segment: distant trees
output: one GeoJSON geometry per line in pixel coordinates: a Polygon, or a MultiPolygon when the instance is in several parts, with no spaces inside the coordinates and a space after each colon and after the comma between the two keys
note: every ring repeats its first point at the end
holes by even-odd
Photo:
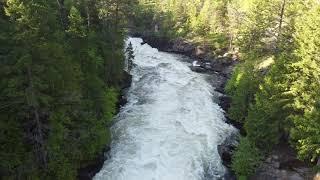
{"type": "Polygon", "coordinates": [[[229,2],[220,0],[180,0],[174,1],[164,0],[139,0],[139,5],[136,13],[136,17],[141,20],[135,24],[137,29],[145,31],[149,33],[154,33],[155,35],[162,36],[169,38],[185,37],[191,40],[200,41],[206,40],[203,38],[209,39],[212,43],[212,47],[220,49],[224,44],[228,44],[228,39],[227,32],[229,24],[228,21],[228,10],[229,2]],[[160,28],[160,32],[147,31],[155,28],[142,28],[145,27],[149,27],[148,24],[157,24],[160,28]],[[148,12],[147,18],[142,18],[141,16],[145,17],[148,12]]]}

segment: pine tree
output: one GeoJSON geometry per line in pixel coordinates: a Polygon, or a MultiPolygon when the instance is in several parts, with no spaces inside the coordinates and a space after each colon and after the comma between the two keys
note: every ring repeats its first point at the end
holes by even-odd
{"type": "Polygon", "coordinates": [[[289,64],[290,72],[285,77],[288,81],[285,93],[289,95],[293,98],[293,102],[289,105],[294,113],[289,116],[289,119],[292,120],[294,125],[291,132],[293,142],[296,146],[298,150],[300,158],[315,161],[320,157],[320,138],[319,134],[320,124],[320,97],[319,93],[320,85],[320,46],[319,48],[320,40],[320,31],[318,27],[320,26],[320,4],[316,2],[309,12],[307,12],[297,20],[296,27],[297,31],[295,35],[295,39],[297,43],[297,48],[296,52],[297,60],[294,62],[289,64]]]}
{"type": "Polygon", "coordinates": [[[133,47],[131,41],[128,45],[127,49],[126,47],[127,61],[128,66],[127,64],[127,68],[129,73],[130,72],[133,66],[133,60],[135,56],[134,55],[133,47]]]}
{"type": "MultiPolygon", "coordinates": [[[[51,1],[40,0],[27,2],[19,0],[7,0],[6,15],[2,10],[0,20],[1,26],[0,35],[0,52],[0,75],[6,78],[0,83],[1,105],[0,103],[1,133],[0,143],[5,145],[0,154],[1,164],[0,169],[3,176],[7,178],[46,179],[50,178],[59,179],[75,179],[77,169],[94,159],[110,141],[110,136],[108,127],[115,110],[118,95],[115,87],[119,80],[109,77],[114,83],[109,85],[105,80],[105,73],[104,64],[110,60],[103,50],[110,48],[105,46],[104,40],[113,33],[105,35],[101,29],[103,20],[99,18],[97,4],[86,10],[86,2],[69,3],[65,5],[63,0],[51,1]],[[70,16],[64,16],[61,10],[70,7],[70,16]],[[68,18],[66,22],[64,18],[68,18]]],[[[121,74],[121,68],[122,58],[113,60],[120,62],[118,67],[114,66],[114,73],[121,74]]],[[[116,51],[120,54],[123,50],[122,45],[116,47],[116,51]]],[[[118,43],[123,41],[123,39],[117,39],[118,43]]]]}
{"type": "Polygon", "coordinates": [[[262,158],[262,154],[258,148],[254,145],[254,143],[246,138],[242,137],[238,146],[235,153],[233,154],[232,161],[232,168],[235,172],[238,178],[241,179],[246,179],[255,172],[255,169],[260,165],[262,158]]]}

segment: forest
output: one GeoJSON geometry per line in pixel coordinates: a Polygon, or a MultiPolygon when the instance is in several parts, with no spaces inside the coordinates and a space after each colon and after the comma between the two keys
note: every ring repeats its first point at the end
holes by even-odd
{"type": "Polygon", "coordinates": [[[235,70],[225,89],[227,93],[232,99],[231,107],[227,113],[231,119],[242,124],[245,132],[236,151],[233,156],[232,168],[239,179],[245,179],[252,175],[261,162],[279,142],[286,142],[296,149],[298,158],[315,165],[320,162],[320,36],[320,2],[315,0],[232,0],[228,1],[220,0],[179,0],[173,1],[167,0],[142,1],[144,10],[137,15],[137,19],[147,16],[151,16],[153,20],[149,22],[139,20],[141,29],[153,29],[149,25],[160,24],[160,30],[156,32],[145,32],[170,39],[179,38],[184,38],[196,43],[204,43],[212,47],[214,54],[218,55],[239,49],[240,63],[235,70]]]}
{"type": "Polygon", "coordinates": [[[118,1],[87,0],[59,0],[55,1],[49,0],[0,0],[0,74],[1,78],[0,87],[1,100],[0,107],[1,128],[0,133],[0,175],[6,179],[76,179],[78,168],[88,165],[110,142],[110,134],[108,128],[115,113],[118,97],[119,87],[123,74],[124,53],[123,53],[125,33],[123,26],[126,22],[127,10],[133,1],[129,0],[118,1]]]}
{"type": "Polygon", "coordinates": [[[124,40],[130,34],[138,33],[172,40],[180,38],[196,43],[204,43],[210,47],[214,55],[218,56],[228,52],[238,52],[239,62],[225,88],[226,93],[232,98],[231,106],[227,113],[229,118],[243,125],[244,132],[232,160],[232,169],[239,179],[246,179],[252,175],[260,164],[278,143],[285,142],[295,149],[300,160],[310,163],[315,169],[319,169],[320,159],[320,1],[315,0],[125,0],[0,0],[0,120],[0,178],[9,179],[76,179],[78,169],[89,164],[104,148],[111,140],[109,129],[116,111],[125,58],[124,49],[124,40]]]}

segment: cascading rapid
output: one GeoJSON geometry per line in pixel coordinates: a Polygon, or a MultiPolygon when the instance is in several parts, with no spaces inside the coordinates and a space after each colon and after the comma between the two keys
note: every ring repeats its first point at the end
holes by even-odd
{"type": "Polygon", "coordinates": [[[127,94],[128,102],[121,110],[115,120],[116,122],[112,128],[113,141],[111,147],[110,157],[105,163],[102,169],[93,179],[98,180],[189,180],[222,179],[225,171],[216,147],[229,135],[236,130],[225,122],[223,111],[212,99],[216,96],[212,87],[206,80],[206,75],[192,72],[186,62],[182,61],[180,56],[159,51],[146,44],[142,44],[142,38],[128,38],[127,43],[132,42],[135,57],[134,61],[135,65],[131,71],[133,78],[132,86],[127,94]]]}

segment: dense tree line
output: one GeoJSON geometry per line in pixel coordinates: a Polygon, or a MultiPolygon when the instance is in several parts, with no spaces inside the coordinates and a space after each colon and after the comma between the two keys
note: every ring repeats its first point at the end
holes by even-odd
{"type": "Polygon", "coordinates": [[[134,31],[151,33],[160,37],[189,39],[194,42],[204,42],[212,48],[214,54],[221,54],[239,47],[241,62],[236,68],[226,87],[226,91],[232,98],[232,103],[228,113],[229,117],[243,124],[246,133],[234,155],[232,167],[238,177],[246,178],[252,174],[259,165],[260,161],[282,140],[288,141],[297,151],[300,159],[314,163],[320,158],[320,37],[320,5],[319,0],[138,0],[14,0],[0,0],[0,128],[0,175],[5,179],[74,179],[79,168],[90,163],[110,141],[109,128],[111,119],[115,111],[119,84],[123,77],[125,28],[128,18],[134,31]]]}
{"type": "Polygon", "coordinates": [[[208,45],[212,45],[215,54],[220,54],[219,49],[225,52],[234,48],[239,48],[241,62],[236,68],[226,87],[226,91],[232,98],[232,104],[227,114],[230,118],[243,124],[246,133],[245,137],[241,138],[240,144],[234,156],[232,166],[238,177],[246,177],[252,174],[259,163],[272,149],[276,145],[282,141],[287,141],[297,150],[299,159],[315,163],[320,158],[320,111],[319,107],[320,71],[320,35],[320,3],[316,0],[233,0],[226,1],[218,0],[140,0],[140,8],[144,9],[137,12],[138,27],[145,27],[157,35],[172,38],[183,38],[196,42],[200,40],[208,45]],[[144,16],[149,16],[148,20],[142,20],[144,16]]]}
{"type": "Polygon", "coordinates": [[[135,15],[132,22],[139,33],[143,32],[166,38],[173,39],[180,37],[187,39],[196,43],[204,42],[217,52],[223,51],[223,48],[228,48],[229,42],[228,40],[230,35],[228,29],[231,27],[228,20],[228,1],[222,0],[147,0],[139,0],[139,6],[137,6],[135,15]]]}
{"type": "Polygon", "coordinates": [[[233,160],[233,167],[238,176],[245,177],[253,173],[258,161],[270,152],[274,146],[283,141],[288,141],[297,150],[299,159],[316,163],[320,155],[320,129],[319,102],[320,74],[319,43],[320,5],[318,1],[302,1],[274,0],[262,1],[256,0],[246,12],[245,21],[239,31],[238,44],[241,48],[244,62],[238,66],[227,86],[226,90],[233,99],[229,114],[231,118],[244,124],[246,132],[246,139],[241,141],[233,160]],[[248,159],[253,160],[248,164],[248,159]],[[258,153],[246,153],[254,151],[258,153]]]}
{"type": "Polygon", "coordinates": [[[0,0],[0,9],[0,103],[0,177],[6,179],[76,179],[77,169],[90,163],[103,149],[110,141],[109,128],[111,119],[115,111],[117,100],[119,83],[122,79],[122,72],[124,61],[123,47],[125,35],[124,26],[125,20],[133,1],[126,0],[35,0],[0,0]]]}

